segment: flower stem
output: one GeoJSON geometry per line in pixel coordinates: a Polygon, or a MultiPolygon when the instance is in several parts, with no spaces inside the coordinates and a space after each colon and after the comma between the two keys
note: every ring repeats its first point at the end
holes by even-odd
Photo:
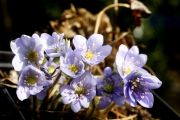
{"type": "Polygon", "coordinates": [[[98,13],[96,22],[95,27],[94,33],[98,33],[98,31],[100,24],[102,16],[106,11],[112,8],[117,7],[121,7],[130,8],[130,5],[129,4],[121,3],[114,3],[116,4],[112,4],[106,7],[98,13]]]}

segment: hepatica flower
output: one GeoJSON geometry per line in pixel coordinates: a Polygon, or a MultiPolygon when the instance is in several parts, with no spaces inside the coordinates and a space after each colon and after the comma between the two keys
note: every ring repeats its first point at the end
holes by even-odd
{"type": "Polygon", "coordinates": [[[144,54],[139,54],[139,50],[137,46],[133,46],[129,49],[126,47],[128,46],[126,46],[122,44],[122,46],[121,44],[116,55],[116,60],[115,60],[119,74],[120,74],[120,76],[124,78],[125,77],[134,70],[138,69],[142,67],[146,64],[147,58],[148,57],[144,54]]]}
{"type": "Polygon", "coordinates": [[[70,48],[70,43],[69,41],[64,39],[64,34],[62,33],[63,34],[59,34],[55,32],[53,32],[51,37],[49,34],[45,33],[41,34],[41,39],[43,39],[44,40],[46,44],[46,48],[45,50],[46,54],[50,57],[57,57],[61,56],[65,54],[68,48],[70,48]]]}
{"type": "Polygon", "coordinates": [[[34,66],[39,66],[42,61],[44,57],[44,47],[41,40],[37,34],[33,34],[32,37],[25,35],[20,36],[22,37],[15,39],[17,40],[11,41],[10,45],[12,50],[15,55],[15,56],[12,61],[12,64],[15,70],[17,71],[21,71],[26,65],[31,64],[36,65],[34,66]]]}
{"type": "Polygon", "coordinates": [[[31,65],[29,65],[25,67],[21,73],[19,79],[17,90],[16,92],[17,96],[21,101],[28,98],[31,95],[35,95],[41,92],[44,88],[44,87],[49,85],[49,81],[47,79],[46,81],[45,75],[44,73],[35,67],[31,65]]]}
{"type": "Polygon", "coordinates": [[[118,105],[123,105],[125,101],[124,97],[123,88],[123,83],[122,79],[118,73],[112,72],[111,68],[110,67],[106,67],[104,70],[104,79],[97,83],[97,94],[98,96],[102,96],[102,98],[100,100],[98,107],[101,109],[106,108],[112,101],[116,103],[118,105]]]}
{"type": "Polygon", "coordinates": [[[62,97],[62,102],[65,104],[71,104],[71,109],[75,112],[79,112],[82,107],[84,108],[88,108],[91,101],[95,96],[96,94],[96,90],[95,88],[96,82],[95,80],[89,71],[86,71],[83,75],[76,78],[70,83],[70,85],[63,86],[60,90],[60,93],[62,97]]]}
{"type": "Polygon", "coordinates": [[[103,61],[105,57],[106,57],[111,53],[112,47],[109,45],[104,45],[103,47],[103,36],[100,34],[95,34],[91,35],[88,39],[88,40],[82,36],[80,35],[75,35],[73,39],[73,43],[75,47],[76,50],[79,50],[82,57],[83,61],[90,65],[95,65],[103,61]]]}
{"type": "Polygon", "coordinates": [[[162,83],[157,77],[150,74],[144,70],[142,72],[142,70],[140,71],[134,71],[129,74],[124,80],[124,93],[127,100],[130,104],[130,105],[134,106],[137,105],[137,102],[144,107],[151,108],[153,105],[154,99],[153,95],[150,90],[153,89],[159,88],[160,87],[162,83]]]}
{"type": "Polygon", "coordinates": [[[74,78],[79,76],[84,73],[84,64],[83,62],[76,51],[69,50],[71,51],[67,52],[65,57],[61,56],[60,59],[60,68],[65,74],[69,75],[69,76],[74,78]]]}

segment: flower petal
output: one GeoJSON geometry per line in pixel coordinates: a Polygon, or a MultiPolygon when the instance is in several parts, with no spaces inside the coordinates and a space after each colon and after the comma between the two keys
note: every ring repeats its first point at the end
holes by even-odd
{"type": "Polygon", "coordinates": [[[81,105],[85,108],[88,108],[90,103],[88,99],[84,96],[82,96],[80,97],[80,101],[81,105]]]}
{"type": "Polygon", "coordinates": [[[106,67],[104,70],[104,77],[106,77],[111,76],[112,72],[112,69],[110,67],[106,67]]]}
{"type": "Polygon", "coordinates": [[[70,86],[66,85],[64,86],[62,86],[60,90],[60,93],[62,97],[62,101],[64,104],[68,104],[75,100],[76,96],[75,96],[74,92],[70,86]]]}
{"type": "Polygon", "coordinates": [[[123,72],[122,68],[123,69],[122,67],[124,62],[125,57],[128,51],[128,49],[126,45],[121,44],[119,47],[118,52],[117,52],[115,61],[117,66],[118,71],[120,74],[120,76],[123,76],[122,70],[123,72]]]}
{"type": "Polygon", "coordinates": [[[132,46],[129,50],[130,53],[137,55],[139,54],[139,50],[137,46],[133,45],[135,46],[132,46]]]}
{"type": "Polygon", "coordinates": [[[15,70],[17,71],[21,71],[24,66],[23,62],[21,61],[18,55],[15,55],[12,61],[12,64],[15,70]]]}
{"type": "Polygon", "coordinates": [[[87,42],[86,38],[80,35],[75,35],[73,39],[73,43],[76,49],[83,50],[87,51],[85,50],[87,50],[86,40],[87,42]]]}
{"type": "Polygon", "coordinates": [[[154,102],[154,98],[152,93],[147,91],[146,91],[144,95],[145,96],[140,96],[136,94],[135,95],[136,99],[140,105],[142,105],[144,107],[148,108],[152,108],[154,102]]]}
{"type": "Polygon", "coordinates": [[[103,36],[100,34],[92,34],[88,39],[87,44],[88,48],[92,50],[96,50],[97,49],[103,45],[103,36]]]}
{"type": "Polygon", "coordinates": [[[27,88],[19,86],[16,91],[17,96],[19,100],[23,101],[23,100],[28,98],[30,95],[29,90],[28,92],[27,88]]]}
{"type": "Polygon", "coordinates": [[[30,88],[29,92],[30,92],[31,95],[35,95],[43,90],[43,86],[38,86],[30,88]]]}
{"type": "Polygon", "coordinates": [[[99,101],[98,108],[100,109],[104,109],[105,108],[112,102],[110,97],[102,97],[99,101]]]}
{"type": "Polygon", "coordinates": [[[130,90],[130,87],[126,85],[124,87],[124,94],[126,99],[131,106],[135,107],[137,104],[137,103],[132,95],[132,92],[134,91],[130,90]]]}
{"type": "Polygon", "coordinates": [[[121,88],[117,88],[114,90],[114,94],[112,96],[112,101],[113,101],[118,105],[123,105],[125,103],[125,99],[124,94],[121,88]]]}
{"type": "Polygon", "coordinates": [[[80,101],[75,101],[71,103],[71,108],[73,111],[73,112],[77,113],[76,112],[80,111],[81,107],[80,103],[78,102],[80,101]]]}
{"type": "Polygon", "coordinates": [[[146,76],[148,75],[143,75],[141,76],[144,80],[144,82],[143,86],[150,89],[155,89],[159,88],[162,84],[162,83],[156,76],[150,75],[146,76]]]}
{"type": "Polygon", "coordinates": [[[139,56],[141,59],[142,64],[145,65],[147,61],[147,55],[143,54],[139,54],[139,56]]]}
{"type": "Polygon", "coordinates": [[[11,49],[14,54],[18,54],[17,53],[19,49],[19,47],[17,46],[15,41],[11,41],[10,44],[11,49]]]}
{"type": "Polygon", "coordinates": [[[100,55],[98,56],[102,56],[104,58],[108,56],[111,52],[112,51],[112,47],[109,45],[105,45],[101,47],[97,50],[99,51],[95,51],[100,55]]]}

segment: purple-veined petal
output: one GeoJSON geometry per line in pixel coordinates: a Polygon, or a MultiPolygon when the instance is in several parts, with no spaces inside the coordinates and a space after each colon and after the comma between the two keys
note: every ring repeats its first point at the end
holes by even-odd
{"type": "Polygon", "coordinates": [[[141,77],[144,79],[143,84],[143,86],[149,89],[155,89],[159,88],[162,84],[162,83],[156,76],[150,75],[146,76],[148,75],[142,75],[141,77]]]}
{"type": "Polygon", "coordinates": [[[86,52],[87,48],[86,42],[87,42],[86,38],[80,35],[75,35],[73,39],[73,43],[76,49],[83,50],[84,51],[85,50],[86,52]]]}
{"type": "Polygon", "coordinates": [[[85,96],[81,96],[80,98],[80,102],[81,104],[84,108],[88,108],[90,103],[86,97],[85,96]]]}
{"type": "Polygon", "coordinates": [[[122,88],[117,88],[113,91],[115,92],[113,93],[111,98],[113,102],[114,101],[117,105],[123,105],[125,103],[125,99],[124,95],[123,90],[122,88]]]}
{"type": "Polygon", "coordinates": [[[125,102],[125,100],[123,96],[112,96],[112,102],[113,100],[115,104],[119,105],[123,105],[125,102]]]}
{"type": "Polygon", "coordinates": [[[99,101],[98,107],[99,109],[103,109],[107,107],[108,107],[108,104],[109,106],[111,102],[112,102],[110,97],[102,97],[99,101]]]}
{"type": "Polygon", "coordinates": [[[103,36],[100,34],[95,34],[91,35],[88,39],[87,43],[87,47],[92,50],[96,50],[97,49],[103,45],[103,36]]]}
{"type": "Polygon", "coordinates": [[[17,88],[16,93],[19,100],[23,101],[23,100],[28,98],[30,95],[29,91],[26,87],[22,87],[20,86],[18,87],[17,88]]]}
{"type": "Polygon", "coordinates": [[[137,104],[137,103],[132,95],[133,93],[132,92],[134,91],[131,91],[129,86],[127,85],[125,85],[124,88],[124,94],[126,99],[131,106],[135,107],[137,104]]]}
{"type": "Polygon", "coordinates": [[[140,105],[142,105],[144,107],[148,108],[152,108],[154,102],[154,98],[152,93],[147,91],[146,90],[145,94],[142,95],[144,96],[142,96],[135,94],[136,98],[136,99],[140,105]]]}
{"type": "Polygon", "coordinates": [[[81,106],[80,104],[79,101],[73,101],[71,104],[71,108],[73,111],[73,112],[77,113],[79,110],[80,112],[81,106]]]}

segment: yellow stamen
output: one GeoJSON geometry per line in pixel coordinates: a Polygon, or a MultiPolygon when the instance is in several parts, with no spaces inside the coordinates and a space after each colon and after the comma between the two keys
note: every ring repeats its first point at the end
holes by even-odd
{"type": "Polygon", "coordinates": [[[35,84],[36,82],[37,84],[37,77],[33,76],[27,76],[26,79],[26,81],[25,81],[27,85],[30,85],[31,86],[35,84]]]}
{"type": "Polygon", "coordinates": [[[79,96],[83,94],[85,94],[85,92],[86,92],[84,87],[79,87],[81,86],[75,88],[75,93],[79,95],[79,96]]]}
{"type": "Polygon", "coordinates": [[[86,59],[88,59],[92,60],[93,56],[94,56],[92,52],[90,51],[86,52],[86,56],[85,54],[86,59]]]}
{"type": "Polygon", "coordinates": [[[104,89],[105,91],[110,93],[111,92],[113,91],[113,86],[109,84],[106,84],[104,87],[104,89]]]}
{"type": "Polygon", "coordinates": [[[78,67],[74,64],[73,64],[69,66],[69,70],[74,73],[77,73],[78,71],[78,67]]]}
{"type": "Polygon", "coordinates": [[[50,74],[54,72],[55,71],[55,67],[51,66],[49,66],[48,69],[48,71],[50,74]]]}
{"type": "Polygon", "coordinates": [[[30,62],[34,62],[37,61],[38,57],[38,55],[36,51],[29,51],[27,57],[27,58],[30,62]]]}

